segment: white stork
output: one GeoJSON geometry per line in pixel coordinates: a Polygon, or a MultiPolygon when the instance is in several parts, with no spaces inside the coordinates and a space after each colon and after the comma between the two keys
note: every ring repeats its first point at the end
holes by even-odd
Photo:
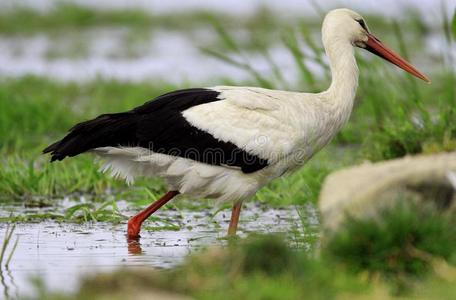
{"type": "Polygon", "coordinates": [[[323,21],[322,36],[324,48],[328,57],[332,76],[332,83],[327,90],[317,94],[274,90],[252,87],[221,86],[180,90],[168,93],[126,112],[101,115],[94,119],[75,125],[64,138],[44,149],[44,153],[51,153],[51,161],[72,157],[88,151],[102,157],[105,161],[102,171],[110,170],[112,176],[122,178],[131,183],[136,176],[162,177],[167,184],[168,193],[128,221],[128,236],[132,238],[139,237],[141,224],[153,213],[179,193],[195,198],[214,198],[220,201],[231,201],[233,205],[228,234],[235,234],[242,202],[251,197],[268,182],[300,167],[331,140],[349,118],[358,84],[358,69],[354,54],[354,47],[363,48],[383,58],[424,81],[429,82],[428,78],[382,43],[371,33],[362,17],[357,13],[348,9],[337,9],[329,12],[323,21]]]}

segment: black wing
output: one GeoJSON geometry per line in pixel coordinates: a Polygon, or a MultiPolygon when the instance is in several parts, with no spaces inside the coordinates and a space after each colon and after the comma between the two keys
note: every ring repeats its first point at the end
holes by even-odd
{"type": "Polygon", "coordinates": [[[95,148],[111,146],[120,146],[143,147],[159,153],[182,157],[213,165],[226,165],[240,168],[245,173],[251,173],[268,166],[268,161],[251,154],[231,143],[219,140],[210,134],[191,125],[182,115],[182,111],[194,106],[219,100],[219,92],[209,89],[197,88],[175,91],[158,97],[128,112],[101,115],[94,119],[75,125],[65,137],[43,150],[44,153],[51,153],[51,161],[62,160],[66,157],[72,157],[95,148]]]}

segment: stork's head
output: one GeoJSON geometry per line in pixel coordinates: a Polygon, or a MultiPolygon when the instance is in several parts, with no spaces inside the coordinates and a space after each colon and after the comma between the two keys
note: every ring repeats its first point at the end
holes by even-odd
{"type": "Polygon", "coordinates": [[[420,72],[413,66],[402,58],[396,53],[387,47],[371,33],[363,17],[354,11],[345,8],[341,8],[330,11],[326,16],[323,23],[322,31],[324,44],[327,45],[339,41],[351,43],[354,46],[365,49],[396,65],[409,73],[429,83],[431,82],[425,75],[420,72]]]}

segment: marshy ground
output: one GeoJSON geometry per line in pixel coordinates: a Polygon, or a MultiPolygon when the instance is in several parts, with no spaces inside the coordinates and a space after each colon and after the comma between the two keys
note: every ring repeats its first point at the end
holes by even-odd
{"type": "MultiPolygon", "coordinates": [[[[118,267],[170,268],[182,263],[187,256],[211,245],[225,245],[227,241],[225,237],[229,219],[229,210],[216,213],[212,210],[207,208],[199,211],[184,209],[170,209],[157,212],[148,224],[142,229],[140,241],[128,240],[125,235],[126,226],[123,222],[116,224],[109,222],[82,222],[78,223],[53,221],[48,218],[39,222],[19,222],[15,228],[14,234],[19,239],[9,271],[5,273],[2,287],[8,290],[8,295],[15,295],[19,293],[33,294],[35,288],[30,282],[30,278],[37,277],[42,280],[49,289],[69,292],[76,292],[80,278],[99,272],[115,271],[118,267]]],[[[251,203],[244,208],[243,221],[239,231],[241,238],[251,233],[283,233],[294,247],[304,249],[306,245],[304,236],[310,239],[315,237],[319,223],[315,208],[308,206],[304,207],[272,208],[251,203]],[[300,222],[304,214],[309,223],[305,226],[300,222]]],[[[43,213],[43,209],[26,209],[15,207],[10,207],[17,215],[43,213]]],[[[53,208],[47,212],[56,215],[63,212],[53,208]]],[[[133,214],[136,212],[126,209],[121,209],[124,214],[133,214]]],[[[6,224],[0,224],[0,231],[6,230],[6,224]]]]}
{"type": "Polygon", "coordinates": [[[174,200],[145,224],[140,245],[126,240],[124,236],[127,218],[163,193],[165,188],[159,180],[140,179],[132,188],[99,172],[90,154],[50,165],[40,151],[50,142],[60,137],[74,124],[103,113],[127,110],[165,92],[180,88],[229,84],[318,92],[328,86],[330,79],[320,40],[320,17],[318,7],[311,16],[265,7],[258,9],[245,8],[246,13],[227,13],[224,9],[206,10],[201,8],[154,11],[132,7],[125,9],[107,7],[95,9],[75,4],[61,4],[41,9],[12,5],[0,12],[0,150],[2,165],[0,172],[0,231],[4,232],[8,224],[17,224],[5,254],[9,254],[17,237],[17,245],[7,269],[2,261],[1,282],[4,296],[42,298],[91,298],[108,294],[114,285],[122,295],[134,289],[149,293],[148,286],[203,299],[246,297],[261,299],[265,294],[277,299],[282,295],[298,298],[302,295],[326,299],[344,295],[365,294],[384,298],[408,291],[408,296],[439,294],[441,299],[454,297],[454,267],[456,247],[451,236],[440,234],[455,224],[432,222],[423,227],[406,213],[392,216],[400,224],[417,224],[401,231],[401,226],[388,228],[389,232],[406,232],[405,236],[376,244],[377,225],[358,224],[342,236],[322,248],[318,242],[319,218],[315,206],[324,176],[335,170],[367,160],[378,161],[414,154],[456,150],[456,23],[452,1],[436,5],[412,1],[389,9],[383,14],[371,9],[361,10],[373,32],[430,76],[433,85],[423,84],[377,59],[359,51],[360,83],[355,108],[350,121],[331,144],[314,157],[302,170],[273,182],[261,190],[242,213],[240,227],[242,239],[253,233],[281,233],[285,238],[254,238],[236,242],[240,252],[236,252],[224,238],[230,206],[215,207],[211,201],[192,202],[185,199],[174,200]],[[261,249],[272,249],[283,269],[273,271],[261,249]],[[388,254],[389,248],[401,249],[403,239],[422,252],[388,254]],[[402,269],[413,257],[429,268],[402,269]],[[99,271],[114,271],[119,267],[128,267],[120,271],[93,279],[99,290],[89,283],[99,271]],[[259,252],[257,264],[247,265],[245,258],[259,252]],[[354,236],[372,236],[367,242],[351,243],[354,236]],[[133,278],[124,287],[116,285],[120,276],[133,278]],[[377,245],[385,256],[365,250],[372,244],[377,245]],[[444,272],[429,272],[437,266],[447,266],[444,272]],[[217,250],[203,251],[210,245],[224,246],[217,250]],[[429,244],[440,244],[449,251],[433,248],[429,244]],[[140,273],[131,272],[130,266],[141,267],[140,273]],[[344,254],[337,257],[335,249],[345,249],[344,254]],[[316,251],[324,253],[323,258],[314,259],[316,251]],[[170,269],[162,272],[153,271],[153,267],[170,269]],[[430,235],[442,237],[434,240],[425,240],[430,235]],[[410,236],[424,242],[416,245],[410,236]],[[389,268],[379,268],[387,260],[389,268]],[[395,10],[403,12],[392,19],[395,10]]]}

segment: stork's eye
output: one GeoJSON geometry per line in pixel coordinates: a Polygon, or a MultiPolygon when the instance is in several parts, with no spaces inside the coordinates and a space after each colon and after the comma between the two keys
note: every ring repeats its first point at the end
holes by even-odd
{"type": "Polygon", "coordinates": [[[363,19],[358,19],[360,20],[356,20],[365,31],[368,32],[367,26],[366,25],[363,19]]]}

